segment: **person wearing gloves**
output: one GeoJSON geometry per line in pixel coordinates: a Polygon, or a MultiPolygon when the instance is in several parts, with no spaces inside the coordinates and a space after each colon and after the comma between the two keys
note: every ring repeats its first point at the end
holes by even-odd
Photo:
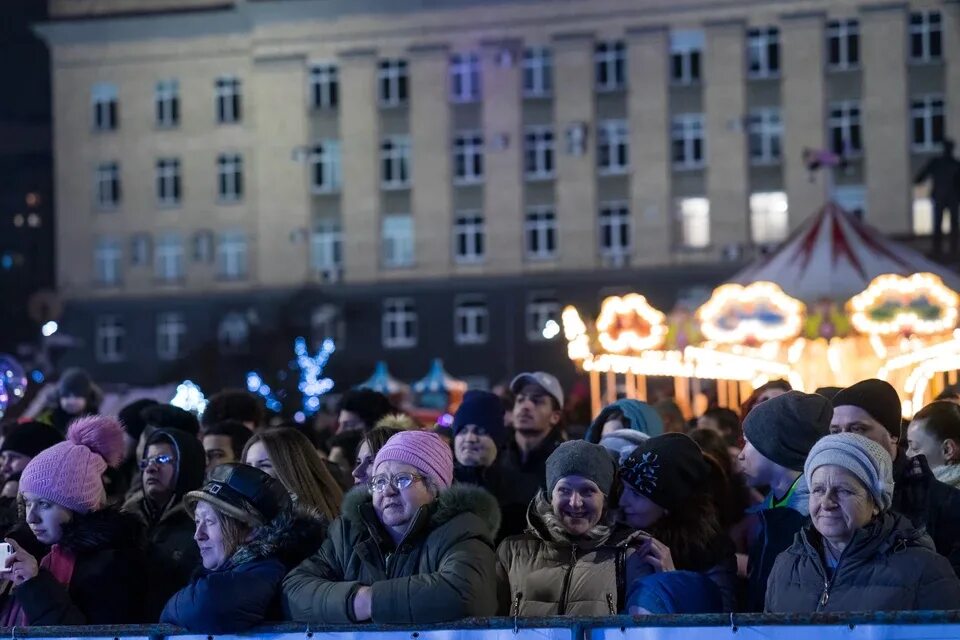
{"type": "Polygon", "coordinates": [[[630,399],[621,399],[605,407],[585,432],[584,440],[593,443],[600,443],[602,437],[620,430],[629,430],[645,434],[649,437],[661,435],[664,431],[663,421],[658,412],[651,406],[641,401],[630,399]]]}
{"type": "Polygon", "coordinates": [[[422,624],[453,621],[463,618],[493,616],[496,612],[496,559],[493,544],[501,517],[495,500],[488,492],[466,485],[453,485],[453,459],[450,449],[438,435],[423,431],[405,431],[392,436],[376,457],[369,486],[352,489],[344,500],[343,515],[334,521],[319,552],[295,568],[283,581],[283,600],[286,617],[307,624],[343,624],[365,622],[396,624],[422,624]]]}
{"type": "Polygon", "coordinates": [[[325,536],[327,523],[321,514],[295,506],[282,483],[258,469],[240,463],[225,463],[214,468],[202,490],[189,492],[184,498],[185,509],[194,518],[196,528],[194,536],[202,558],[203,569],[167,603],[160,620],[196,632],[211,634],[239,633],[266,622],[281,620],[280,589],[283,578],[294,567],[319,548],[325,536]]]}
{"type": "Polygon", "coordinates": [[[34,557],[11,538],[6,539],[15,551],[6,561],[7,575],[13,586],[13,597],[7,599],[0,616],[0,627],[55,625],[125,624],[143,622],[141,607],[143,598],[142,528],[137,519],[105,506],[106,494],[102,477],[108,466],[121,464],[124,451],[123,429],[117,421],[103,416],[91,416],[74,421],[68,429],[66,440],[43,451],[34,457],[22,473],[19,486],[29,528],[38,541],[51,550],[41,559],[34,557]]]}
{"type": "Polygon", "coordinates": [[[769,580],[766,599],[766,611],[776,613],[924,610],[951,610],[960,608],[960,583],[947,559],[937,554],[929,537],[903,516],[891,511],[894,483],[890,456],[878,443],[858,434],[843,433],[827,436],[814,445],[804,466],[804,475],[810,488],[809,507],[812,523],[804,527],[791,547],[777,558],[769,580]]]}
{"type": "Polygon", "coordinates": [[[636,553],[658,573],[680,570],[694,572],[716,585],[722,596],[722,609],[704,610],[699,613],[735,612],[737,603],[737,568],[734,546],[720,523],[717,503],[726,482],[719,463],[704,454],[696,443],[686,435],[671,433],[651,438],[635,449],[620,466],[620,477],[624,484],[620,502],[621,518],[630,529],[637,531],[633,538],[641,543],[636,553]]]}

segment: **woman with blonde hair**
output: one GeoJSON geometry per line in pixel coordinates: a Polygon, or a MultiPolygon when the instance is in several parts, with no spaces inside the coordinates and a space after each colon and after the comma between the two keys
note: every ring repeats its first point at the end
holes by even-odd
{"type": "Polygon", "coordinates": [[[257,468],[280,481],[295,501],[301,505],[314,508],[331,521],[339,515],[343,498],[342,490],[306,436],[295,429],[286,427],[261,431],[254,435],[245,446],[243,453],[243,462],[257,468]]]}

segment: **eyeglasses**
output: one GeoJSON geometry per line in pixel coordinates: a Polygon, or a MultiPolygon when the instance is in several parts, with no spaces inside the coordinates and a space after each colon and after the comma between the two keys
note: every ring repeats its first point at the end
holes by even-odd
{"type": "Polygon", "coordinates": [[[417,481],[422,481],[425,477],[411,473],[400,473],[392,476],[382,474],[375,476],[369,481],[368,485],[371,492],[380,493],[386,491],[388,485],[393,486],[396,490],[401,491],[408,488],[417,481]]]}
{"type": "Polygon", "coordinates": [[[172,455],[164,454],[140,460],[139,465],[139,469],[142,471],[147,469],[151,464],[164,465],[173,464],[175,459],[172,455]]]}

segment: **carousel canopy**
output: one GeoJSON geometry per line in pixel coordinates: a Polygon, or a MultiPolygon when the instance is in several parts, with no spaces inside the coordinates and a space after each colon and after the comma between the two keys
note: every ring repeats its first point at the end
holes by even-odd
{"type": "Polygon", "coordinates": [[[929,260],[919,253],[884,237],[879,231],[865,224],[831,201],[808,220],[773,253],[757,260],[732,278],[731,282],[747,285],[760,281],[774,282],[788,295],[808,303],[829,300],[843,302],[866,289],[873,279],[884,274],[897,274],[905,276],[923,272],[937,274],[952,290],[960,290],[960,277],[955,273],[929,260]]]}
{"type": "Polygon", "coordinates": [[[413,388],[416,393],[460,391],[465,392],[467,388],[466,383],[453,377],[445,371],[442,360],[437,358],[432,361],[430,369],[426,376],[420,380],[414,383],[413,388]]]}
{"type": "Polygon", "coordinates": [[[409,391],[409,386],[393,377],[389,372],[387,365],[384,361],[378,361],[371,377],[361,384],[357,385],[357,388],[367,388],[388,395],[405,393],[409,391]]]}

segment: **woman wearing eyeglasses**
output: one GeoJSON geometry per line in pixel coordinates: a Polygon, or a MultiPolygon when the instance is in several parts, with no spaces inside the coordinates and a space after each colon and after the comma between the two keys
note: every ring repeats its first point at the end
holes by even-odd
{"type": "Polygon", "coordinates": [[[147,538],[147,584],[148,592],[145,612],[147,621],[156,621],[170,596],[188,583],[193,572],[200,564],[200,556],[193,538],[194,523],[182,504],[182,498],[189,492],[200,488],[204,478],[206,461],[203,447],[194,435],[175,429],[162,429],[153,432],[147,440],[143,458],[139,461],[142,477],[142,489],[134,494],[123,507],[123,511],[136,515],[145,526],[147,538]]]}
{"type": "Polygon", "coordinates": [[[291,572],[283,582],[284,611],[292,620],[313,624],[340,624],[361,622],[414,624],[450,621],[468,617],[490,616],[496,613],[496,561],[493,542],[500,522],[500,511],[492,495],[470,486],[453,486],[453,457],[450,448],[437,434],[421,431],[404,431],[391,437],[375,458],[368,487],[356,487],[345,497],[342,516],[334,521],[320,551],[291,572]]]}

